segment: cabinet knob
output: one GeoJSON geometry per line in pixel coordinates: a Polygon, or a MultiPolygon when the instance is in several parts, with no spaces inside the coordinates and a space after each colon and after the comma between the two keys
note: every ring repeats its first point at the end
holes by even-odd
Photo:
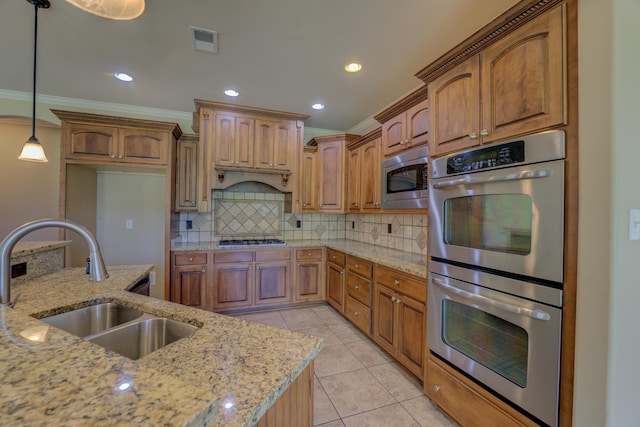
{"type": "Polygon", "coordinates": [[[189,259],[189,262],[193,262],[193,258],[191,256],[189,259]]]}
{"type": "Polygon", "coordinates": [[[398,286],[400,283],[396,278],[394,281],[394,285],[398,286]]]}
{"type": "Polygon", "coordinates": [[[341,271],[340,274],[343,275],[344,275],[344,271],[341,271]]]}
{"type": "Polygon", "coordinates": [[[123,157],[123,155],[118,155],[118,159],[122,159],[123,157]]]}
{"type": "Polygon", "coordinates": [[[358,312],[354,312],[354,316],[357,316],[355,317],[359,316],[359,313],[358,312]]]}
{"type": "Polygon", "coordinates": [[[474,140],[478,138],[476,137],[478,137],[476,133],[471,133],[469,136],[469,138],[474,140]]]}
{"type": "Polygon", "coordinates": [[[311,252],[309,252],[308,251],[307,256],[311,256],[311,252]]]}
{"type": "Polygon", "coordinates": [[[359,289],[361,287],[359,285],[355,285],[355,289],[359,289]]]}
{"type": "Polygon", "coordinates": [[[298,263],[297,266],[300,267],[301,267],[301,264],[298,263]]]}
{"type": "Polygon", "coordinates": [[[201,271],[202,273],[206,273],[206,269],[202,269],[201,271]]]}
{"type": "Polygon", "coordinates": [[[433,389],[435,392],[439,392],[441,388],[439,385],[435,385],[434,384],[433,389]]]}
{"type": "Polygon", "coordinates": [[[195,206],[196,204],[195,200],[194,202],[193,200],[191,203],[192,206],[195,206]]]}
{"type": "Polygon", "coordinates": [[[482,129],[480,132],[480,135],[483,136],[488,136],[489,134],[489,133],[486,129],[482,129]]]}
{"type": "Polygon", "coordinates": [[[392,296],[391,299],[392,302],[395,302],[396,300],[396,298],[392,296]]]}
{"type": "Polygon", "coordinates": [[[113,160],[114,158],[115,160],[116,156],[115,154],[111,154],[110,156],[113,160]]]}
{"type": "Polygon", "coordinates": [[[355,267],[357,269],[361,268],[360,267],[360,265],[356,264],[355,267]]]}
{"type": "Polygon", "coordinates": [[[402,301],[400,299],[396,298],[395,301],[396,304],[400,304],[402,301]]]}

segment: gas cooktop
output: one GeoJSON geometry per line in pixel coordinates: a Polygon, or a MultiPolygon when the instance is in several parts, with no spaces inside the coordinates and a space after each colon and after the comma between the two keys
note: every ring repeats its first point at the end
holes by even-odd
{"type": "Polygon", "coordinates": [[[284,241],[280,239],[246,239],[238,240],[234,239],[232,240],[220,240],[219,243],[220,246],[236,246],[259,245],[264,245],[279,246],[286,245],[284,241]]]}

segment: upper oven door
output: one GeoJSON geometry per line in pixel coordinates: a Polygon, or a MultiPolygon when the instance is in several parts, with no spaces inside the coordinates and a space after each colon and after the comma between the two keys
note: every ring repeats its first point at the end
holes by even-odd
{"type": "Polygon", "coordinates": [[[520,275],[561,283],[563,279],[564,160],[518,166],[432,179],[430,193],[430,214],[429,254],[433,257],[520,275]]]}

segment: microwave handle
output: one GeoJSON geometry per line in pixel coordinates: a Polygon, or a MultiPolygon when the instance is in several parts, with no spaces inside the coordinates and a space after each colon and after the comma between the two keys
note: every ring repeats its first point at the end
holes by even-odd
{"type": "Polygon", "coordinates": [[[507,303],[489,298],[485,296],[469,292],[450,285],[440,278],[432,277],[432,283],[464,297],[481,302],[489,306],[516,314],[521,315],[525,315],[532,318],[542,320],[550,320],[550,315],[544,311],[535,309],[531,309],[507,303]]]}
{"type": "Polygon", "coordinates": [[[552,175],[552,171],[543,169],[544,170],[528,170],[500,175],[493,175],[489,177],[469,177],[433,183],[433,188],[439,189],[456,186],[464,185],[485,184],[508,181],[522,180],[548,177],[552,175]]]}

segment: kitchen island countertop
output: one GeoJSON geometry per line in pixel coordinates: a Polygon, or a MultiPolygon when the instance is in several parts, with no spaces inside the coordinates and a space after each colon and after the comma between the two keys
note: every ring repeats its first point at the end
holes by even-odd
{"type": "Polygon", "coordinates": [[[317,338],[135,294],[125,291],[146,275],[152,265],[107,267],[111,278],[99,283],[89,282],[83,268],[67,269],[13,286],[12,293],[21,295],[15,309],[0,305],[2,332],[0,339],[0,368],[4,376],[0,388],[0,425],[119,425],[252,426],[318,353],[323,343],[317,338]],[[197,325],[201,328],[191,335],[134,361],[50,326],[36,319],[99,302],[116,302],[150,313],[197,325]]]}

